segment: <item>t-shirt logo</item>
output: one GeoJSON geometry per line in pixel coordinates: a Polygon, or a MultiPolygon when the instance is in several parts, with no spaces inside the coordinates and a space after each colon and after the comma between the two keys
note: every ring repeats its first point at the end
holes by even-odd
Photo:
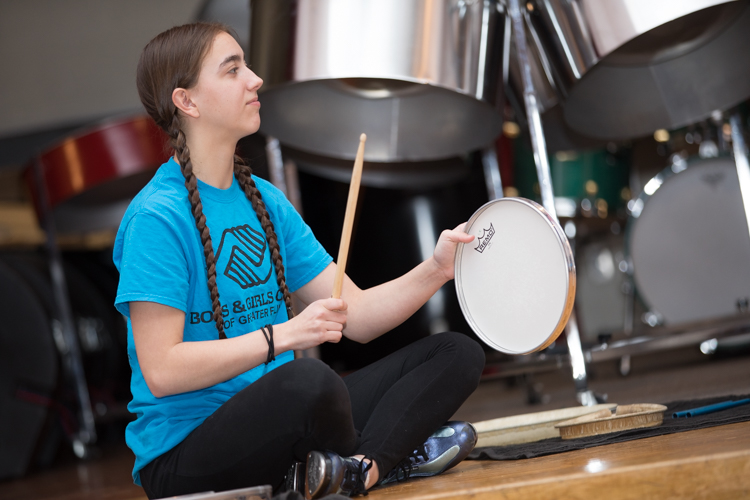
{"type": "Polygon", "coordinates": [[[265,258],[266,241],[263,234],[246,224],[227,229],[223,232],[220,245],[216,254],[217,269],[224,267],[223,274],[239,285],[243,289],[264,284],[269,280],[273,266],[269,266],[265,278],[261,278],[257,272],[263,272],[259,269],[265,258]],[[228,253],[224,247],[232,248],[228,253]]]}

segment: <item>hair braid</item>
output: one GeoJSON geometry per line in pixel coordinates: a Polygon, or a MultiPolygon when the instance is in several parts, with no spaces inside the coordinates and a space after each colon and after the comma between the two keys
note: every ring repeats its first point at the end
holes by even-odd
{"type": "Polygon", "coordinates": [[[197,186],[197,179],[194,173],[184,132],[181,130],[178,116],[175,111],[172,122],[167,131],[171,140],[171,144],[175,151],[184,177],[193,216],[194,216],[203,246],[204,254],[207,267],[207,279],[213,310],[213,315],[219,334],[219,339],[225,339],[222,311],[216,279],[216,262],[209,230],[203,210],[202,204],[197,186]]]}
{"type": "Polygon", "coordinates": [[[264,203],[260,192],[252,178],[252,170],[249,166],[245,165],[242,159],[237,155],[234,156],[234,173],[247,198],[251,203],[261,224],[265,232],[272,260],[275,266],[277,282],[280,290],[282,291],[288,315],[290,319],[294,316],[291,297],[285,278],[285,271],[280,252],[280,249],[274,227],[264,203]]]}

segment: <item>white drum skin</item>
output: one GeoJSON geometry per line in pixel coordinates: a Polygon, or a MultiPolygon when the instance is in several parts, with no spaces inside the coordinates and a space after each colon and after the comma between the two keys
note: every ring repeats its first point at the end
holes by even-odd
{"type": "Polygon", "coordinates": [[[634,279],[639,296],[652,311],[658,313],[665,324],[671,325],[734,315],[742,311],[741,304],[750,298],[750,240],[735,163],[730,157],[697,160],[667,168],[645,184],[644,192],[633,202],[626,241],[628,252],[633,264],[634,279]]]}
{"type": "Polygon", "coordinates": [[[525,354],[540,350],[551,344],[563,330],[573,308],[576,278],[574,260],[568,241],[558,223],[538,203],[522,198],[504,198],[491,201],[477,210],[467,223],[465,231],[477,238],[470,243],[458,246],[455,259],[455,284],[460,305],[466,320],[477,335],[487,344],[497,350],[509,354],[525,354]]]}

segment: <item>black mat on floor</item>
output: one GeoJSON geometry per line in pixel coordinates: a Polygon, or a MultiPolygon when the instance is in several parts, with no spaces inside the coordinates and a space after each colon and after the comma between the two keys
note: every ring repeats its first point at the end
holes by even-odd
{"type": "Polygon", "coordinates": [[[750,420],[750,403],[745,405],[691,418],[672,418],[673,413],[731,400],[748,399],[750,395],[733,395],[710,398],[662,403],[667,406],[662,425],[657,427],[630,430],[595,436],[566,440],[555,438],[529,443],[504,446],[475,448],[467,459],[486,460],[512,460],[542,456],[649,437],[741,422],[750,420]]]}

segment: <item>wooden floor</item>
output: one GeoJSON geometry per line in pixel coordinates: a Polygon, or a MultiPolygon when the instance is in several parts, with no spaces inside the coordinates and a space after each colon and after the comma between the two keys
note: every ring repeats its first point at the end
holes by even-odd
{"type": "Polygon", "coordinates": [[[506,461],[465,461],[443,475],[432,478],[420,478],[370,492],[371,500],[388,499],[494,499],[520,500],[565,499],[601,499],[612,500],[659,498],[738,499],[750,497],[750,422],[742,423],[621,443],[526,460],[506,461]]]}
{"type": "MultiPolygon", "coordinates": [[[[604,446],[533,459],[514,461],[467,461],[441,476],[414,480],[372,491],[369,498],[438,499],[446,498],[561,499],[605,498],[609,500],[637,498],[750,498],[750,422],[604,446]]],[[[660,356],[635,358],[631,376],[619,377],[614,364],[593,366],[590,385],[597,392],[608,393],[610,402],[622,404],[660,402],[717,395],[750,393],[750,358],[746,356],[715,360],[689,350],[660,356]]],[[[133,455],[122,443],[103,448],[101,458],[86,462],[64,461],[47,470],[17,480],[0,482],[0,499],[71,500],[75,499],[146,500],[143,490],[130,482],[133,455]]],[[[539,375],[533,381],[545,403],[532,406],[527,405],[525,385],[500,380],[484,383],[457,413],[456,418],[473,421],[576,405],[570,376],[565,370],[539,375]]]]}

